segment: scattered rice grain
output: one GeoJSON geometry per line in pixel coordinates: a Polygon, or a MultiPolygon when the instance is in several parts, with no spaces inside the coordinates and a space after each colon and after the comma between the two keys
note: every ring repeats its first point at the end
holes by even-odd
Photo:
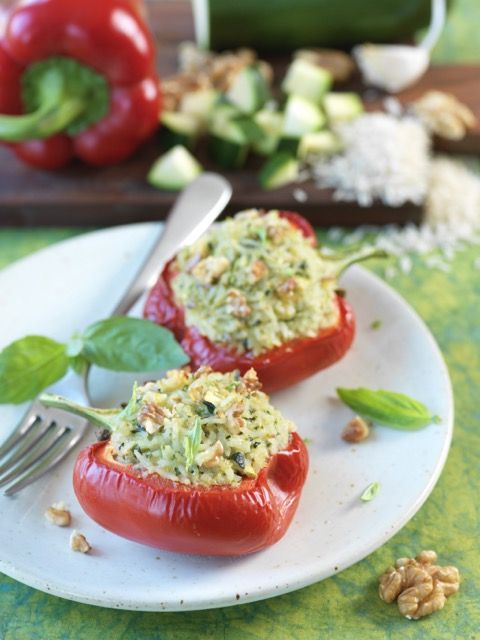
{"type": "Polygon", "coordinates": [[[296,201],[302,203],[306,202],[308,200],[308,196],[307,192],[303,189],[299,188],[295,188],[293,192],[293,196],[296,201]]]}

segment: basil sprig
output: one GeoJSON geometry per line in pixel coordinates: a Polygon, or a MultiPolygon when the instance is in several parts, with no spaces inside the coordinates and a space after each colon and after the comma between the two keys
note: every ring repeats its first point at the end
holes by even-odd
{"type": "Polygon", "coordinates": [[[189,359],[170,331],[147,320],[128,317],[115,317],[93,323],[82,334],[76,333],[69,342],[65,344],[43,336],[27,336],[13,342],[0,352],[0,404],[18,404],[34,398],[43,390],[63,377],[70,367],[79,373],[89,364],[116,371],[143,372],[154,372],[178,367],[187,363],[189,359]]]}
{"type": "Polygon", "coordinates": [[[184,448],[187,468],[193,464],[195,456],[199,449],[201,442],[202,429],[201,425],[201,421],[198,415],[195,419],[194,425],[191,429],[186,435],[184,439],[184,448]]]}
{"type": "Polygon", "coordinates": [[[343,402],[359,415],[378,424],[402,430],[416,430],[435,422],[440,422],[440,417],[432,415],[424,404],[404,394],[390,391],[380,390],[375,391],[365,388],[348,389],[344,388],[337,388],[337,394],[343,402]]]}
{"type": "Polygon", "coordinates": [[[380,482],[376,481],[368,485],[368,486],[364,491],[360,497],[360,500],[364,502],[369,502],[374,499],[380,490],[380,482]]]}

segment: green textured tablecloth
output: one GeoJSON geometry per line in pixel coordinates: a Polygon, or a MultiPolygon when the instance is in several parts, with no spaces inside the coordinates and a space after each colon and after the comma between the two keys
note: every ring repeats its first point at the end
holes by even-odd
{"type": "MultiPolygon", "coordinates": [[[[296,592],[258,603],[211,611],[180,613],[146,613],[115,611],[77,604],[41,593],[0,575],[0,640],[129,640],[133,639],[186,640],[193,638],[200,640],[327,639],[400,639],[471,640],[480,638],[480,530],[478,512],[480,476],[480,404],[479,399],[480,377],[480,270],[473,265],[480,252],[478,246],[456,256],[451,274],[428,270],[416,260],[412,274],[398,276],[393,284],[425,319],[439,343],[448,365],[453,382],[456,406],[455,430],[452,447],[444,472],[430,497],[420,511],[395,537],[366,559],[337,576],[296,592]],[[396,606],[383,604],[377,596],[377,576],[397,557],[414,554],[424,548],[436,549],[443,560],[458,567],[462,575],[461,593],[449,599],[443,612],[413,623],[399,616],[396,606]]],[[[436,52],[438,59],[472,61],[479,58],[477,30],[480,23],[480,2],[476,0],[458,0],[448,28],[436,52]]],[[[80,232],[72,229],[0,230],[0,268],[37,249],[80,232]]]]}

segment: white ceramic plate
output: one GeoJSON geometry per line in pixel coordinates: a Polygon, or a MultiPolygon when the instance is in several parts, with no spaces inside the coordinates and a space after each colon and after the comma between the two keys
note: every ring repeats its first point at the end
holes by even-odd
{"type": "MultiPolygon", "coordinates": [[[[13,499],[0,495],[0,569],[8,575],[31,586],[65,598],[101,606],[145,610],[181,610],[217,607],[258,600],[297,589],[325,578],[357,562],[382,545],[411,518],[427,498],[439,476],[447,455],[453,425],[453,406],[450,381],[441,354],[429,331],[405,301],[375,276],[356,266],[341,280],[357,315],[358,331],[353,348],[339,364],[274,397],[273,402],[298,425],[301,435],[310,438],[311,468],[296,517],[286,536],[273,547],[249,557],[225,559],[193,557],[164,552],[129,542],[102,529],[82,513],[72,491],[71,478],[73,454],[57,470],[13,499]],[[377,427],[367,441],[352,447],[340,439],[340,433],[351,413],[335,399],[335,388],[340,385],[391,389],[413,395],[442,417],[442,422],[413,433],[377,427]],[[47,524],[42,513],[57,500],[64,500],[71,506],[75,527],[83,532],[94,547],[89,556],[71,552],[68,545],[70,531],[47,524]],[[361,503],[359,496],[371,481],[381,481],[381,493],[370,503],[361,503]],[[378,330],[369,329],[370,322],[379,319],[383,322],[378,330]]],[[[0,273],[0,347],[19,337],[33,332],[67,340],[71,333],[108,314],[152,242],[155,225],[141,224],[95,232],[55,245],[17,263],[0,273]]],[[[130,381],[104,373],[97,375],[96,402],[124,398],[130,381]]],[[[1,439],[12,428],[25,407],[0,407],[1,439]]]]}

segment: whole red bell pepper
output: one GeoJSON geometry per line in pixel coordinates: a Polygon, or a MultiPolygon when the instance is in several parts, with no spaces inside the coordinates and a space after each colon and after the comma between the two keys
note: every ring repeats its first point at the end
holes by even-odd
{"type": "MultiPolygon", "coordinates": [[[[343,357],[352,344],[355,332],[355,323],[353,311],[344,298],[337,294],[336,300],[339,310],[338,322],[331,327],[320,329],[315,337],[296,338],[277,347],[255,356],[249,353],[239,353],[227,345],[215,343],[200,333],[196,327],[186,326],[183,307],[175,301],[171,283],[176,276],[174,258],[165,267],[147,299],[144,310],[145,317],[172,330],[191,359],[191,365],[195,368],[204,365],[210,365],[213,369],[224,372],[239,369],[242,375],[251,367],[256,370],[266,392],[272,392],[290,386],[331,365],[343,357]]],[[[295,213],[282,211],[280,215],[289,220],[291,224],[300,229],[305,237],[309,239],[313,245],[317,244],[315,232],[307,220],[295,213]]],[[[381,254],[381,251],[359,251],[338,261],[338,274],[352,262],[381,254]]]]}
{"type": "Polygon", "coordinates": [[[109,165],[127,158],[158,126],[160,99],[158,79],[155,72],[155,54],[153,40],[143,19],[131,0],[27,0],[12,9],[7,19],[5,32],[0,45],[0,140],[9,143],[16,155],[29,164],[46,169],[55,169],[65,165],[75,156],[92,165],[109,165]]]}
{"type": "Polygon", "coordinates": [[[217,485],[208,487],[183,484],[165,479],[155,474],[145,475],[129,466],[118,463],[109,454],[108,442],[95,443],[80,452],[75,465],[73,479],[75,493],[82,507],[88,515],[103,527],[121,536],[140,543],[171,551],[201,555],[236,556],[258,551],[277,542],[285,533],[296,511],[308,469],[308,453],[300,436],[293,432],[288,447],[272,457],[255,479],[244,479],[237,485],[217,485]]]}

